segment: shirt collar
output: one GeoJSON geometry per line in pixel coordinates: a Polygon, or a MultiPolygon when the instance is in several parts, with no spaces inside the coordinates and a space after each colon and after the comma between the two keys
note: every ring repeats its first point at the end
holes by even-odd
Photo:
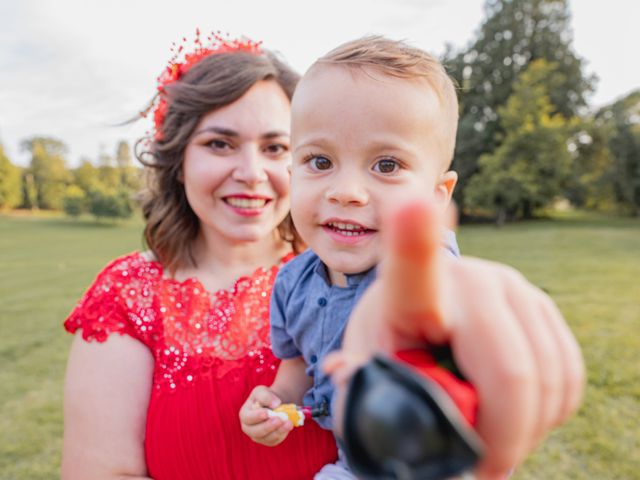
{"type": "MultiPolygon", "coordinates": [[[[375,265],[366,271],[358,273],[352,274],[345,274],[346,279],[348,287],[354,287],[358,285],[365,279],[370,275],[375,275],[376,266],[375,265]]],[[[320,276],[328,286],[332,286],[327,269],[326,265],[319,259],[314,269],[314,273],[320,276]]]]}

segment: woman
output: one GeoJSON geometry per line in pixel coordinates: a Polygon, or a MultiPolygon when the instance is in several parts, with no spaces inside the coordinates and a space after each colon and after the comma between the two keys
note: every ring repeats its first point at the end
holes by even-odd
{"type": "Polygon", "coordinates": [[[297,431],[278,448],[266,448],[253,442],[241,432],[237,412],[254,385],[271,383],[278,364],[269,347],[268,305],[272,283],[279,267],[296,252],[296,238],[289,219],[289,131],[290,101],[298,76],[269,52],[262,51],[258,44],[214,38],[206,49],[197,39],[197,49],[181,61],[173,60],[159,79],[159,97],[154,114],[156,131],[150,147],[150,159],[144,161],[150,174],[150,188],[144,201],[145,237],[150,251],[130,254],[113,261],[100,274],[65,323],[65,328],[76,335],[70,354],[65,391],[65,427],[62,478],[246,479],[310,479],[321,466],[337,458],[333,436],[313,424],[297,431]]]}

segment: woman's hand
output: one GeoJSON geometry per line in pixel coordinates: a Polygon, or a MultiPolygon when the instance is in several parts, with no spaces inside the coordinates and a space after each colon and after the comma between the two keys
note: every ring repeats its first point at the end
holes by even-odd
{"type": "Polygon", "coordinates": [[[553,301],[512,268],[492,262],[466,257],[455,259],[443,254],[441,247],[441,223],[433,205],[415,202],[402,207],[385,226],[387,255],[379,270],[379,276],[354,310],[345,333],[342,351],[327,358],[325,368],[332,374],[339,392],[336,425],[340,425],[341,400],[347,380],[355,368],[379,352],[387,353],[431,343],[450,342],[457,366],[478,391],[479,399],[477,431],[486,444],[486,453],[476,472],[478,478],[501,478],[524,459],[549,431],[566,420],[580,404],[585,378],[583,361],[578,345],[553,301]]]}

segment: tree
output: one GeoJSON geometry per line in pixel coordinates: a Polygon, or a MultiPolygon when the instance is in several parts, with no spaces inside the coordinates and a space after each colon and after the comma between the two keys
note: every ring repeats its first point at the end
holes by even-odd
{"type": "Polygon", "coordinates": [[[114,219],[130,217],[133,212],[129,192],[122,190],[111,192],[96,190],[91,193],[89,210],[97,219],[106,218],[114,219]]]}
{"type": "Polygon", "coordinates": [[[571,177],[564,194],[573,206],[584,208],[606,210],[613,210],[615,205],[611,179],[609,177],[611,173],[612,158],[607,139],[609,135],[605,127],[591,117],[582,120],[582,128],[575,137],[573,144],[574,148],[571,177]]]}
{"type": "Polygon", "coordinates": [[[37,193],[35,185],[34,180],[33,174],[27,169],[22,172],[22,200],[21,207],[29,209],[38,209],[37,200],[37,193]]]}
{"type": "Polygon", "coordinates": [[[575,205],[607,211],[615,211],[640,216],[640,90],[635,90],[619,100],[601,108],[583,122],[584,127],[577,137],[573,174],[568,196],[575,205]]]}
{"type": "Polygon", "coordinates": [[[140,170],[133,165],[132,162],[131,150],[128,143],[123,140],[118,143],[116,150],[116,163],[118,166],[120,177],[120,184],[125,188],[133,192],[139,190],[140,186],[140,170]]]}
{"type": "Polygon", "coordinates": [[[116,148],[116,163],[119,168],[124,169],[128,167],[132,166],[131,151],[129,145],[126,141],[122,140],[118,144],[116,148]]]}
{"type": "Polygon", "coordinates": [[[28,172],[32,177],[33,186],[36,194],[35,203],[29,206],[44,209],[61,210],[63,206],[64,191],[70,179],[69,173],[66,168],[64,157],[67,152],[67,147],[60,140],[44,137],[34,137],[22,142],[22,148],[29,151],[32,156],[28,172]]]}
{"type": "Polygon", "coordinates": [[[104,145],[101,145],[100,149],[100,153],[98,157],[98,178],[101,185],[104,189],[113,191],[120,187],[120,173],[118,167],[115,167],[113,158],[105,152],[104,145]]]}
{"type": "Polygon", "coordinates": [[[76,185],[71,185],[67,187],[63,200],[63,207],[66,214],[72,217],[76,217],[87,211],[87,196],[83,190],[83,189],[76,185]]]}
{"type": "Polygon", "coordinates": [[[72,171],[73,183],[82,189],[87,194],[94,190],[101,188],[100,180],[98,174],[98,170],[87,158],[83,158],[79,166],[72,171]]]}
{"type": "Polygon", "coordinates": [[[501,126],[506,133],[499,146],[494,152],[481,156],[479,162],[480,172],[469,181],[467,196],[472,205],[484,208],[496,216],[498,224],[508,219],[532,217],[535,209],[546,206],[562,194],[569,178],[572,159],[566,142],[574,125],[559,113],[554,113],[546,83],[556,67],[542,59],[531,63],[526,71],[521,74],[512,94],[505,106],[498,109],[501,126]]]}
{"type": "Polygon", "coordinates": [[[608,184],[612,190],[614,203],[622,210],[640,217],[640,90],[636,90],[611,105],[601,108],[595,116],[595,122],[610,154],[610,162],[602,171],[599,182],[608,184]]]}
{"type": "Polygon", "coordinates": [[[13,164],[5,154],[3,146],[0,143],[0,209],[10,209],[18,206],[21,202],[22,193],[21,190],[21,169],[13,164]]]}
{"type": "Polygon", "coordinates": [[[457,201],[463,208],[469,204],[465,198],[465,188],[471,177],[478,172],[478,159],[484,154],[490,154],[498,148],[505,137],[505,131],[500,121],[498,111],[512,95],[515,83],[532,62],[543,59],[556,65],[552,75],[546,81],[552,116],[557,113],[568,119],[582,112],[586,105],[586,97],[593,88],[594,78],[584,76],[582,60],[572,51],[572,36],[569,23],[570,18],[567,0],[487,0],[485,7],[485,19],[475,39],[466,50],[456,53],[450,47],[445,55],[444,62],[460,87],[461,113],[456,150],[453,168],[458,172],[460,178],[456,192],[457,201]]]}

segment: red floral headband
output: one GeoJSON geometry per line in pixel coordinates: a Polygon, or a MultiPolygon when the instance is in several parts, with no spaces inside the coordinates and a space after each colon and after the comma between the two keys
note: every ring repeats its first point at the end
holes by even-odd
{"type": "Polygon", "coordinates": [[[261,48],[262,42],[255,42],[247,38],[235,39],[229,39],[227,33],[224,38],[220,32],[210,34],[207,38],[207,46],[203,45],[200,36],[200,30],[197,28],[193,51],[189,53],[184,53],[187,41],[186,37],[182,39],[182,43],[179,47],[174,43],[171,49],[172,56],[167,65],[157,79],[158,84],[157,88],[158,93],[153,110],[153,120],[155,129],[154,136],[155,140],[163,140],[163,134],[162,127],[169,107],[166,96],[166,86],[177,81],[202,59],[214,54],[244,52],[258,54],[262,53],[261,48]]]}

